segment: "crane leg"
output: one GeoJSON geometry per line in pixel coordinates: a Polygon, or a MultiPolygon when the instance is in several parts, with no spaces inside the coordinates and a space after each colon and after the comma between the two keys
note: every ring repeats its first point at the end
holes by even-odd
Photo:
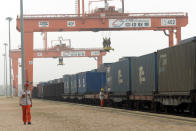
{"type": "Polygon", "coordinates": [[[104,62],[102,62],[103,58],[102,59],[103,56],[101,54],[99,57],[98,55],[97,62],[97,69],[99,69],[101,64],[104,62]]]}
{"type": "MultiPolygon", "coordinates": [[[[25,57],[25,65],[26,77],[26,81],[30,82],[31,83],[32,82],[33,84],[33,32],[25,32],[24,35],[24,41],[25,57]]],[[[30,88],[32,92],[32,90],[33,88],[31,84],[30,83],[30,88]]]]}
{"type": "Polygon", "coordinates": [[[169,47],[170,47],[174,46],[174,42],[173,35],[174,34],[173,30],[169,30],[169,47]]]}
{"type": "Polygon", "coordinates": [[[177,45],[181,39],[181,28],[180,27],[176,29],[176,33],[177,45]]]}
{"type": "Polygon", "coordinates": [[[14,76],[13,83],[13,88],[15,89],[14,96],[18,96],[18,58],[12,58],[13,72],[13,78],[14,76]]]}
{"type": "Polygon", "coordinates": [[[85,5],[84,0],[82,0],[82,16],[84,16],[85,10],[85,5]]]}
{"type": "Polygon", "coordinates": [[[80,17],[80,0],[78,0],[78,14],[80,17]]]}

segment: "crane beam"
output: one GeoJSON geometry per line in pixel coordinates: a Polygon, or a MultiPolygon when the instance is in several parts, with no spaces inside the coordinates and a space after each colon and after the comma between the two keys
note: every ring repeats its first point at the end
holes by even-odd
{"type": "MultiPolygon", "coordinates": [[[[172,13],[142,13],[120,14],[114,14],[111,16],[107,16],[107,14],[101,13],[102,14],[92,15],[87,15],[79,17],[78,15],[28,15],[24,15],[24,31],[27,32],[44,32],[73,31],[101,31],[110,30],[114,31],[125,30],[165,30],[172,29],[170,28],[176,29],[180,27],[185,27],[188,23],[188,14],[183,12],[179,13],[180,12],[176,12],[172,13]]],[[[19,32],[20,30],[20,19],[18,16],[17,21],[17,28],[19,32]]]]}

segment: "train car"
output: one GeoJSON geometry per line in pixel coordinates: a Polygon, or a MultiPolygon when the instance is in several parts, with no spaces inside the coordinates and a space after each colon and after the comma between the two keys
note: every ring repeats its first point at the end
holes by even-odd
{"type": "Polygon", "coordinates": [[[180,44],[173,47],[168,48],[160,50],[158,52],[158,93],[155,98],[155,101],[158,102],[165,107],[166,107],[167,110],[173,108],[180,111],[189,110],[194,114],[195,114],[196,106],[196,37],[195,37],[188,39],[181,42],[180,44]]]}
{"type": "Polygon", "coordinates": [[[105,88],[106,80],[106,76],[104,72],[83,72],[78,74],[78,93],[79,95],[92,94],[97,94],[99,93],[101,88],[105,88]]]}
{"type": "Polygon", "coordinates": [[[157,67],[157,53],[152,53],[150,54],[144,55],[133,59],[131,63],[131,80],[132,85],[130,99],[132,106],[143,107],[151,108],[152,106],[152,102],[154,95],[158,90],[158,86],[157,67]]]}
{"type": "Polygon", "coordinates": [[[70,90],[70,99],[76,99],[76,95],[78,94],[78,74],[73,74],[75,75],[71,75],[70,80],[71,87],[70,90]]]}
{"type": "Polygon", "coordinates": [[[62,96],[64,100],[70,99],[69,98],[71,93],[71,75],[65,75],[63,76],[64,90],[64,94],[62,96]]]}
{"type": "Polygon", "coordinates": [[[63,100],[62,95],[63,93],[64,95],[64,85],[63,78],[60,78],[55,81],[56,82],[55,85],[55,91],[56,89],[55,94],[56,92],[55,97],[56,95],[55,100],[63,101],[61,100],[63,100]]]}
{"type": "Polygon", "coordinates": [[[79,100],[95,102],[99,101],[99,93],[101,89],[101,88],[105,88],[106,80],[106,73],[104,72],[93,72],[89,71],[87,72],[83,72],[78,74],[78,93],[77,97],[79,100]]]}
{"type": "Polygon", "coordinates": [[[38,98],[38,88],[37,87],[33,87],[32,94],[32,98],[38,98]]]}
{"type": "Polygon", "coordinates": [[[38,89],[37,93],[38,91],[37,97],[40,98],[44,98],[44,89],[47,85],[47,83],[45,82],[40,82],[37,86],[37,91],[38,89]]]}
{"type": "Polygon", "coordinates": [[[119,61],[112,64],[107,68],[107,78],[106,91],[109,95],[110,97],[108,98],[112,101],[110,102],[119,103],[120,103],[124,101],[127,101],[129,96],[131,92],[131,63],[134,58],[135,60],[135,57],[128,57],[124,58],[121,58],[119,61]]]}
{"type": "Polygon", "coordinates": [[[98,68],[98,72],[106,72],[107,74],[107,69],[110,68],[110,67],[112,63],[103,63],[102,65],[101,63],[99,70],[98,68]]]}

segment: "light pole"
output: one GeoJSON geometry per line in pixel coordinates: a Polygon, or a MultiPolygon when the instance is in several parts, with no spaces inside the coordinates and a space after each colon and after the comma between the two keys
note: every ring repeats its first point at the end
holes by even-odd
{"type": "Polygon", "coordinates": [[[4,95],[6,95],[6,91],[5,88],[6,90],[5,84],[6,86],[5,82],[6,84],[5,79],[5,66],[6,60],[5,62],[6,58],[5,60],[5,54],[3,54],[4,60],[4,88],[3,86],[4,95]]]}
{"type": "Polygon", "coordinates": [[[5,71],[4,69],[5,75],[5,85],[6,97],[7,95],[7,84],[8,86],[7,79],[7,50],[6,46],[7,48],[7,43],[4,43],[5,49],[5,57],[4,55],[5,59],[4,58],[5,66],[5,71]]]}
{"type": "Polygon", "coordinates": [[[26,80],[25,79],[25,63],[24,59],[25,61],[24,48],[24,27],[23,12],[23,0],[20,0],[20,18],[21,32],[21,49],[22,63],[21,62],[22,66],[22,89],[24,89],[24,84],[26,80]]]}
{"type": "Polygon", "coordinates": [[[8,20],[9,24],[9,66],[10,80],[10,96],[12,96],[12,78],[11,65],[11,41],[10,28],[10,23],[12,20],[12,18],[11,17],[7,17],[6,20],[8,20]]]}

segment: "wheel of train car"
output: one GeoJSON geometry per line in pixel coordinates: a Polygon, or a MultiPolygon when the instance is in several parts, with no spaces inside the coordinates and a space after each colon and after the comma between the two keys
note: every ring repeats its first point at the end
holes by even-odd
{"type": "Polygon", "coordinates": [[[153,104],[153,111],[156,112],[160,112],[160,103],[156,102],[154,103],[153,104]]]}
{"type": "Polygon", "coordinates": [[[192,103],[191,112],[192,116],[195,117],[196,117],[196,103],[192,103]]]}
{"type": "Polygon", "coordinates": [[[173,113],[174,111],[174,107],[172,106],[165,106],[165,112],[168,113],[173,113]]]}
{"type": "Polygon", "coordinates": [[[183,114],[184,113],[184,109],[183,105],[180,105],[174,108],[174,112],[178,114],[183,114]]]}
{"type": "Polygon", "coordinates": [[[129,109],[129,102],[128,101],[124,101],[122,104],[123,108],[127,109],[128,107],[129,109]]]}
{"type": "Polygon", "coordinates": [[[136,102],[133,101],[129,101],[129,108],[131,109],[135,109],[134,103],[136,102]]]}
{"type": "Polygon", "coordinates": [[[136,109],[138,110],[142,110],[142,105],[144,104],[140,101],[136,101],[136,109]]]}

